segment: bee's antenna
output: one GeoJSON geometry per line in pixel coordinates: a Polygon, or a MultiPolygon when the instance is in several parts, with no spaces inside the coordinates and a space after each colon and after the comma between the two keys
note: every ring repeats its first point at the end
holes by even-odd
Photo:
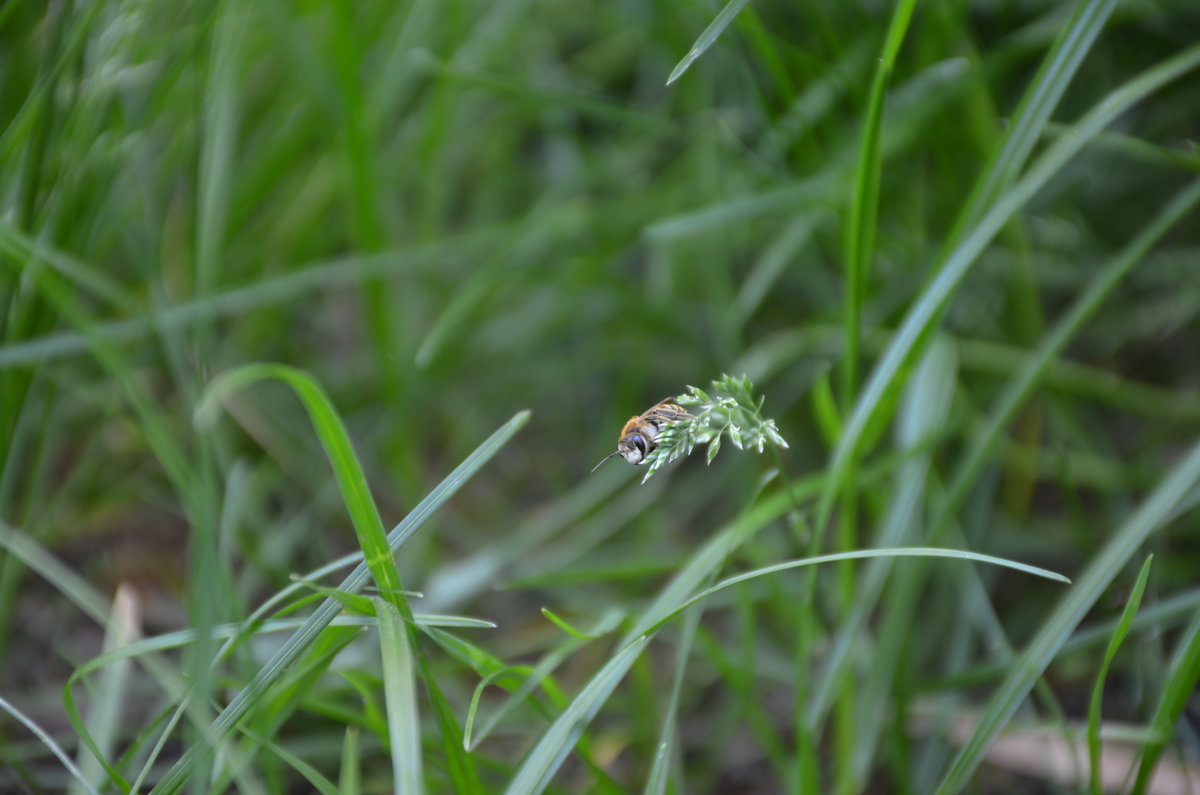
{"type": "Polygon", "coordinates": [[[611,458],[619,454],[619,451],[614,451],[614,452],[605,457],[593,468],[589,474],[593,473],[604,463],[611,458]]]}

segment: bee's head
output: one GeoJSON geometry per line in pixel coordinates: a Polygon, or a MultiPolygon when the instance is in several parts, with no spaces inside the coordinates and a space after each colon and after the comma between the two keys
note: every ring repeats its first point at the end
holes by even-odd
{"type": "Polygon", "coordinates": [[[628,463],[636,465],[642,463],[648,454],[650,449],[646,440],[640,433],[630,433],[619,440],[617,447],[617,453],[623,457],[628,463]]]}
{"type": "Polygon", "coordinates": [[[616,451],[610,454],[600,461],[592,470],[593,473],[608,459],[618,455],[631,464],[642,464],[652,447],[640,433],[628,433],[618,441],[616,451]]]}

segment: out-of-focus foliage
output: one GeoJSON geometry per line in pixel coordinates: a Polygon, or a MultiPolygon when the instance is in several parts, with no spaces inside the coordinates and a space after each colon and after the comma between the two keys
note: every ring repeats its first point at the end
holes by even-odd
{"type": "MultiPolygon", "coordinates": [[[[1171,726],[1194,673],[1184,621],[1200,600],[1191,447],[1200,436],[1200,284],[1196,274],[1200,8],[1191,2],[921,3],[905,28],[890,4],[750,2],[672,86],[664,83],[726,3],[562,0],[241,1],[9,0],[0,10],[0,696],[48,732],[92,783],[166,780],[273,793],[333,785],[375,793],[403,785],[392,761],[419,751],[427,790],[496,791],[528,780],[567,791],[774,791],[819,782],[822,791],[927,792],[960,774],[990,793],[1032,787],[1029,779],[955,755],[990,698],[997,726],[1038,724],[1077,746],[1106,641],[1148,547],[1157,552],[1141,612],[1108,671],[1103,720],[1171,726]],[[310,574],[357,548],[351,517],[373,499],[387,527],[413,516],[396,562],[422,630],[405,633],[389,611],[386,647],[412,657],[381,662],[375,621],[349,616],[318,632],[273,687],[248,691],[248,715],[219,755],[205,752],[204,729],[277,651],[279,634],[251,631],[215,666],[232,626],[290,587],[265,615],[342,577],[310,574]],[[644,486],[622,461],[587,476],[630,414],[725,372],[752,379],[789,449],[673,464],[644,486]],[[820,551],[920,544],[970,549],[1064,571],[1088,591],[958,562],[904,560],[780,574],[719,593],[645,645],[638,633],[717,577],[820,551]],[[193,423],[203,389],[219,373],[264,360],[306,370],[336,406],[323,430],[345,423],[371,492],[340,487],[302,403],[276,383],[237,393],[220,424],[193,423]],[[871,377],[983,218],[1005,210],[1003,222],[907,353],[831,487],[822,479],[871,377]],[[87,670],[71,691],[107,772],[65,716],[63,685],[104,649],[183,629],[193,633],[87,670]],[[1014,658],[1026,645],[1054,662],[1026,702],[1014,658]],[[1132,80],[1137,99],[1094,135],[1076,122],[1123,101],[1132,80]],[[522,408],[534,413],[522,431],[467,458],[522,408]],[[423,721],[397,747],[396,703],[423,721]],[[1027,200],[1013,198],[1039,163],[1051,165],[1027,200]],[[438,623],[444,613],[481,617],[497,628],[438,623]],[[184,686],[202,694],[174,725],[184,686]],[[1082,612],[1050,614],[1065,591],[1082,612]],[[457,750],[470,711],[472,746],[457,750]],[[1026,152],[1005,149],[1028,129],[1026,152]]],[[[0,789],[60,790],[65,767],[18,721],[2,722],[0,789]]],[[[1104,746],[1109,760],[1164,740],[1135,732],[1132,748],[1104,746]]],[[[369,612],[352,596],[321,591],[350,613],[369,612]]]]}

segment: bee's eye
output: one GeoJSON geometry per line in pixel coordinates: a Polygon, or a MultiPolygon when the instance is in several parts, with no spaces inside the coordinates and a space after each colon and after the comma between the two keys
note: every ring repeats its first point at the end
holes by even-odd
{"type": "Polygon", "coordinates": [[[631,435],[632,443],[636,446],[643,456],[647,455],[648,450],[644,439],[639,435],[631,435]]]}

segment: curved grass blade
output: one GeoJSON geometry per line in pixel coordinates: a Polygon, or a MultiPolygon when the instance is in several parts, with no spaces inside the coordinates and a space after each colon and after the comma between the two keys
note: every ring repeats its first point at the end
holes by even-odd
{"type": "Polygon", "coordinates": [[[950,549],[912,547],[903,548],[862,550],[811,557],[756,569],[724,580],[662,610],[658,607],[663,597],[638,622],[639,635],[626,644],[601,668],[544,733],[521,765],[506,791],[510,795],[542,792],[587,726],[622,679],[644,647],[657,631],[681,612],[716,593],[737,584],[783,571],[839,561],[885,557],[944,557],[992,564],[1063,582],[1070,582],[1064,576],[1047,570],[984,554],[950,549]]]}
{"type": "Polygon", "coordinates": [[[362,550],[365,562],[375,582],[391,603],[396,604],[406,618],[411,619],[404,592],[378,509],[371,495],[367,481],[347,432],[328,395],[316,380],[306,371],[280,364],[250,364],[222,374],[213,380],[197,405],[195,412],[198,425],[211,423],[219,402],[232,393],[260,380],[279,380],[290,386],[300,399],[311,420],[332,467],[362,550]]]}
{"type": "Polygon", "coordinates": [[[558,616],[547,608],[543,607],[541,611],[545,618],[574,639],[586,641],[596,639],[596,636],[590,635],[574,627],[565,620],[558,616]]]}
{"type": "Polygon", "coordinates": [[[747,4],[750,0],[730,0],[698,38],[689,52],[675,67],[670,74],[666,82],[668,86],[677,80],[716,40],[737,15],[747,4]]]}
{"type": "Polygon", "coordinates": [[[1200,480],[1200,444],[1196,444],[1103,548],[1013,664],[979,721],[975,731],[953,761],[937,789],[938,795],[950,795],[964,788],[982,760],[987,749],[1006,724],[1047,666],[1103,592],[1146,540],[1170,518],[1176,506],[1200,480]]]}
{"type": "Polygon", "coordinates": [[[378,597],[373,597],[378,620],[385,698],[394,792],[405,795],[423,792],[421,740],[412,655],[408,641],[408,632],[401,614],[391,602],[378,597]]]}
{"type": "Polygon", "coordinates": [[[474,689],[469,705],[463,733],[463,749],[468,752],[473,750],[472,736],[475,720],[482,695],[488,686],[502,677],[511,677],[527,681],[532,671],[528,666],[506,666],[492,672],[483,677],[474,689]]]}
{"type": "MultiPolygon", "coordinates": [[[[219,739],[228,736],[234,727],[251,709],[267,688],[271,686],[333,620],[341,610],[338,601],[326,599],[300,628],[256,674],[253,680],[239,692],[214,720],[211,726],[212,734],[219,739]]],[[[388,535],[389,548],[394,551],[408,541],[433,513],[485,464],[529,420],[530,412],[522,411],[514,416],[483,443],[417,505],[388,535]]],[[[190,748],[167,772],[152,792],[175,793],[184,785],[193,752],[190,748]]],[[[364,587],[370,578],[370,570],[363,561],[338,586],[340,590],[355,592],[364,587]]]]}
{"type": "Polygon", "coordinates": [[[1128,633],[1137,614],[1148,579],[1154,555],[1148,555],[1143,565],[1107,646],[1096,680],[1089,703],[1087,731],[1091,789],[1093,795],[1103,795],[1103,782],[1101,774],[1101,749],[1100,728],[1102,713],[1101,709],[1105,682],[1112,661],[1128,633]]]}

